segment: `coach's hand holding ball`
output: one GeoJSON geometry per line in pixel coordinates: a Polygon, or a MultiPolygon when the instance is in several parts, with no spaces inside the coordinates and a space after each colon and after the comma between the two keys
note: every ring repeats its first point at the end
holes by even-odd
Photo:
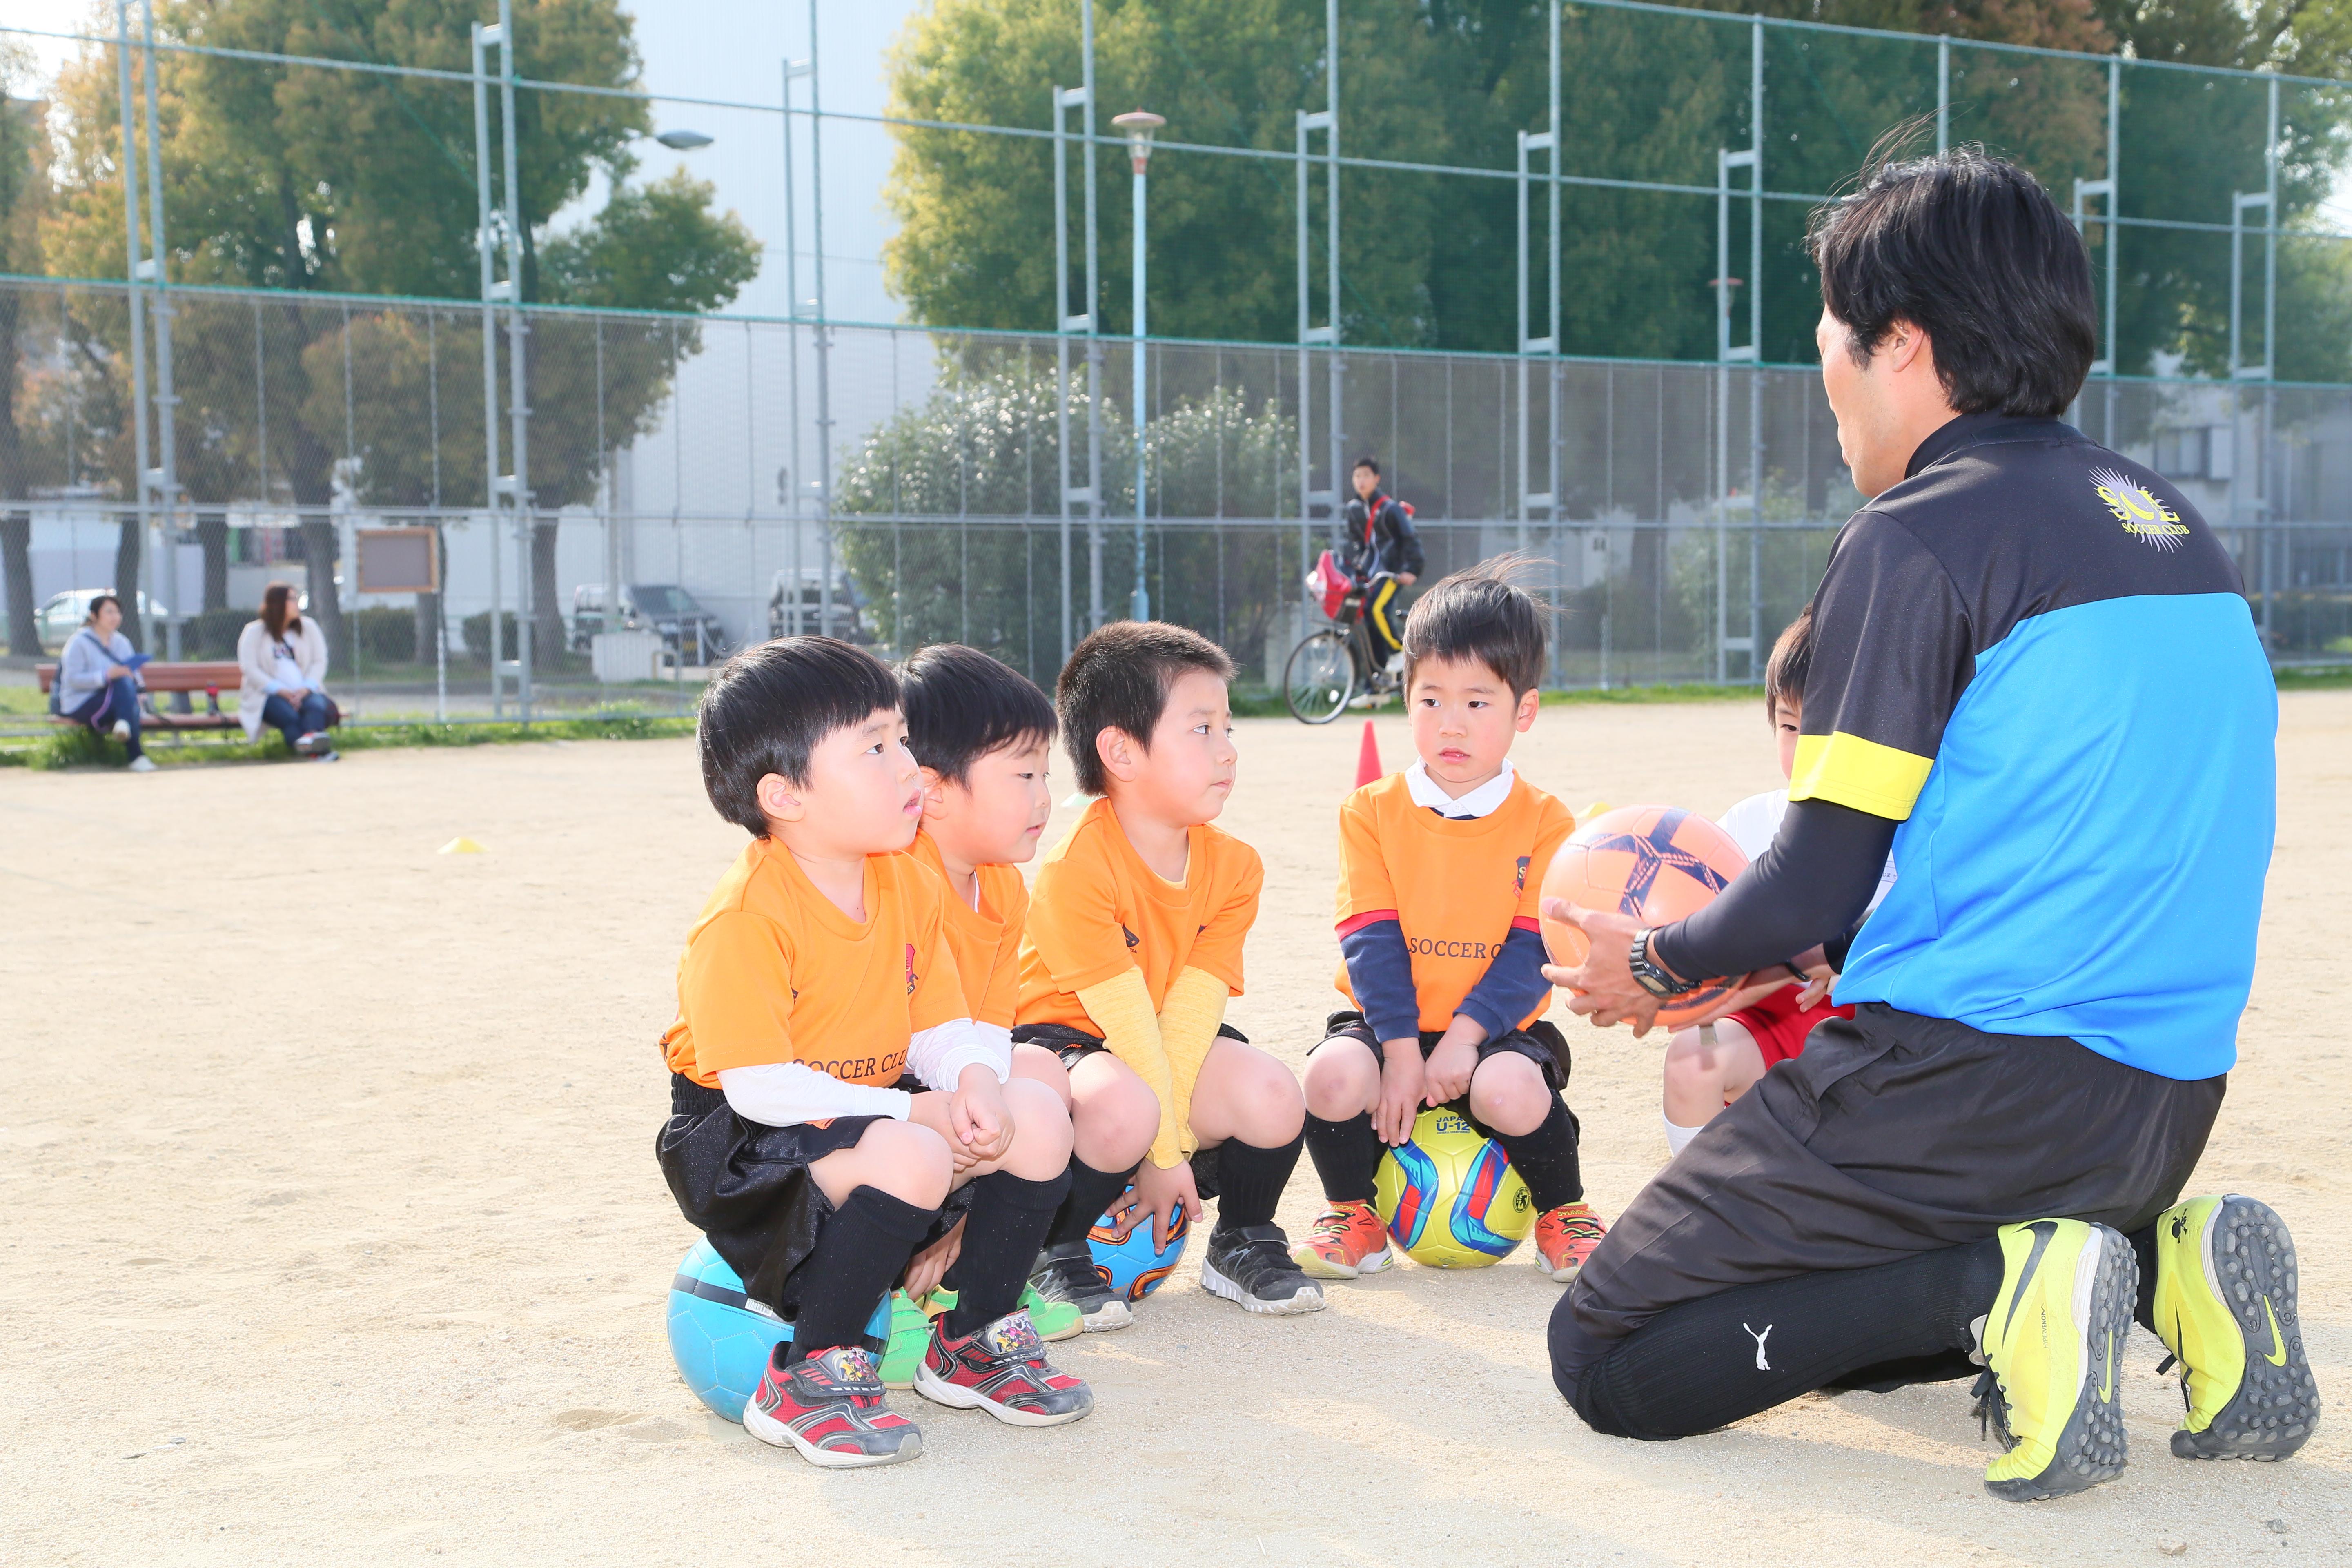
{"type": "Polygon", "coordinates": [[[1564,926],[1582,934],[1586,950],[1580,962],[1571,966],[1556,963],[1543,966],[1542,974],[1555,985],[1570,989],[1570,1011],[1587,1016],[1598,1027],[1631,1021],[1635,1037],[1643,1037],[1654,1024],[1663,1000],[1643,990],[1632,975],[1629,960],[1632,939],[1644,927],[1638,921],[1623,915],[1583,909],[1559,898],[1547,897],[1540,903],[1547,945],[1555,958],[1566,956],[1567,944],[1555,938],[1555,929],[1564,926]]]}

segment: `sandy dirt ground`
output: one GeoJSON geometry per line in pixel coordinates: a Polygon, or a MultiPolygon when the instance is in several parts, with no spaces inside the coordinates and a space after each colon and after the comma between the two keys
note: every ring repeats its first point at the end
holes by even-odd
{"type": "MultiPolygon", "coordinates": [[[[705,1414],[675,1376],[663,1335],[664,1291],[691,1237],[651,1158],[667,1089],[655,1052],[682,932],[741,840],[704,803],[685,741],[361,752],[335,766],[212,767],[155,775],[0,773],[0,886],[12,910],[0,977],[0,1552],[8,1563],[551,1562],[572,1563],[1768,1563],[2343,1562],[2352,1555],[2352,1219],[2344,951],[2352,939],[2352,691],[2284,700],[2279,839],[2243,1054],[2199,1184],[2265,1195],[2302,1242],[2304,1328],[2330,1412],[2303,1456],[2284,1466],[2188,1464],[2166,1454],[2180,1398],[2144,1333],[2126,1361],[2133,1467],[2095,1495],[2021,1508],[1989,1500],[1964,1384],[1807,1399],[1717,1435],[1646,1447],[1591,1435],[1549,1386],[1542,1332],[1559,1290],[1519,1257],[1478,1273],[1404,1269],[1335,1291],[1332,1310],[1305,1320],[1253,1320],[1197,1289],[1197,1249],[1130,1330],[1060,1348],[1100,1401],[1085,1424],[1041,1434],[893,1396],[926,1425],[927,1454],[908,1468],[827,1476],[705,1414]],[[462,833],[488,854],[436,855],[462,833]]],[[[1330,1001],[1333,811],[1351,781],[1360,726],[1241,725],[1244,777],[1225,823],[1265,856],[1268,887],[1234,1021],[1296,1065],[1330,1001]]],[[[1712,812],[1776,782],[1763,716],[1748,704],[1549,710],[1517,753],[1528,774],[1571,802],[1667,800],[1712,812]]],[[[1662,1161],[1657,1046],[1574,1024],[1574,1082],[1593,1201],[1613,1215],[1662,1161]]],[[[1281,1214],[1296,1232],[1318,1196],[1304,1163],[1281,1214]]],[[[1381,721],[1383,755],[1408,759],[1402,723],[1381,721]]]]}

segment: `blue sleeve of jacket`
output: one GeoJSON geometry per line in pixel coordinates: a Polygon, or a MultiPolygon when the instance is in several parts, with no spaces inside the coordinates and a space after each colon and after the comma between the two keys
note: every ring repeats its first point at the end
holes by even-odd
{"type": "Polygon", "coordinates": [[[1419,1009],[1409,952],[1398,920],[1373,921],[1342,935],[1340,941],[1349,978],[1360,1008],[1380,1040],[1419,1037],[1419,1009]]]}
{"type": "Polygon", "coordinates": [[[1552,987],[1539,971],[1549,958],[1539,932],[1515,926],[1485,973],[1457,1010],[1483,1025],[1490,1040],[1511,1032],[1546,1000],[1552,987]]]}

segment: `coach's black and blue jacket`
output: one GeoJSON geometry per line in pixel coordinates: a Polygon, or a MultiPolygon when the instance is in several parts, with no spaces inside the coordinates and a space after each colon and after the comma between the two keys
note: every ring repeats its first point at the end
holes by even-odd
{"type": "Polygon", "coordinates": [[[2256,929],[2273,831],[2276,692],[2234,563],[2194,508],[2166,480],[2055,420],[1982,415],[1956,417],[1920,446],[1905,478],[1855,515],[1840,533],[1815,600],[1815,639],[1790,799],[1830,801],[1900,822],[1893,851],[1901,877],[1855,940],[1836,991],[1840,1003],[1875,1002],[2001,1034],[2069,1037],[2109,1058],[2175,1079],[2206,1079],[2229,1069],[2254,963],[2256,929]]]}

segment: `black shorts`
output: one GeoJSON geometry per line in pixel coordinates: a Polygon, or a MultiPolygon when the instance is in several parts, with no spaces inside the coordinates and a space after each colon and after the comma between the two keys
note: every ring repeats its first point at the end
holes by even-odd
{"type": "MultiPolygon", "coordinates": [[[[1089,1055],[1108,1050],[1101,1037],[1070,1026],[1049,1024],[1017,1025],[1011,1033],[1014,1044],[1035,1044],[1055,1053],[1066,1070],[1089,1055]]],[[[1197,1194],[1204,1200],[1216,1196],[1219,1191],[1217,1150],[1197,1150],[1190,1158],[1197,1194]]],[[[1220,1024],[1218,1037],[1248,1045],[1247,1037],[1230,1025],[1220,1024]]]]}
{"type": "MultiPolygon", "coordinates": [[[[879,1115],[846,1116],[781,1128],[748,1121],[735,1112],[721,1091],[671,1074],[672,1112],[657,1135],[656,1157],[679,1209],[744,1281],[745,1293],[789,1321],[796,1316],[795,1272],[814,1250],[834,1206],[807,1171],[817,1159],[856,1144],[879,1115]]],[[[970,1205],[970,1184],[952,1192],[919,1250],[951,1229],[970,1205]]],[[[926,1086],[904,1078],[896,1087],[919,1090],[926,1086]]]]}
{"type": "MultiPolygon", "coordinates": [[[[1485,1040],[1477,1047],[1477,1063],[1482,1064],[1494,1056],[1507,1054],[1524,1056],[1539,1067],[1548,1087],[1556,1094],[1563,1094],[1570,1071],[1570,1049],[1558,1028],[1548,1021],[1538,1020],[1523,1028],[1485,1040]]],[[[1339,1009],[1328,1016],[1325,1040],[1310,1049],[1308,1056],[1332,1038],[1346,1037],[1366,1046],[1379,1060],[1382,1044],[1360,1011],[1339,1009]]],[[[1466,1095],[1446,1106],[1490,1139],[1496,1134],[1471,1113],[1466,1095]]],[[[1423,1031],[1419,1036],[1424,1060],[1443,1037],[1443,1031],[1423,1031]]]]}

